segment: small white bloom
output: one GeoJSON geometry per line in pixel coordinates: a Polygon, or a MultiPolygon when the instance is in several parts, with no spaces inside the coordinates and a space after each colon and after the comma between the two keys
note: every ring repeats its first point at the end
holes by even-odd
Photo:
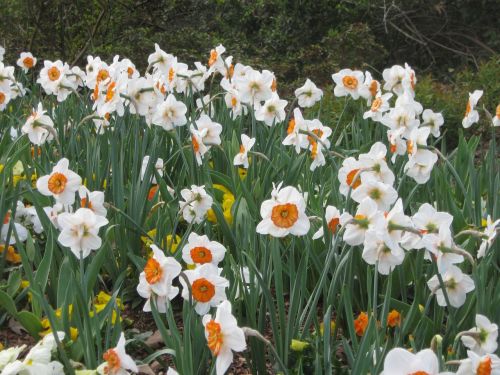
{"type": "Polygon", "coordinates": [[[240,148],[238,154],[236,154],[234,158],[233,163],[235,166],[241,165],[245,168],[248,169],[249,166],[248,153],[255,143],[256,139],[255,138],[251,138],[244,134],[242,134],[241,137],[241,142],[240,148]]]}

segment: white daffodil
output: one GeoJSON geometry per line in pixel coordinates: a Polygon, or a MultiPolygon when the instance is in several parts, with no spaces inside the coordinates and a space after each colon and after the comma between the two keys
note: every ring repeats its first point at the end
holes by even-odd
{"type": "Polygon", "coordinates": [[[82,185],[79,189],[78,193],[79,193],[81,207],[90,209],[98,216],[106,217],[107,213],[107,209],[104,206],[104,198],[105,200],[104,192],[100,191],[94,191],[90,192],[86,187],[82,185]]]}
{"type": "Polygon", "coordinates": [[[376,142],[371,147],[369,152],[364,154],[359,154],[359,166],[364,170],[360,177],[360,182],[370,179],[374,179],[375,180],[391,186],[394,184],[395,178],[394,174],[387,164],[386,160],[387,148],[382,142],[376,142]]]}
{"type": "Polygon", "coordinates": [[[97,215],[89,208],[80,208],[74,213],[63,213],[58,215],[58,223],[61,229],[58,241],[64,246],[69,247],[77,258],[84,258],[88,256],[92,250],[96,250],[101,247],[102,241],[98,234],[100,228],[108,224],[108,221],[105,217],[97,215]]]}
{"type": "Polygon", "coordinates": [[[361,95],[363,97],[367,97],[366,93],[369,93],[368,88],[363,85],[364,80],[364,76],[363,72],[359,71],[353,71],[350,69],[343,69],[331,76],[335,84],[334,92],[334,96],[341,97],[349,95],[354,99],[358,99],[361,95]]]}
{"type": "Polygon", "coordinates": [[[298,101],[298,105],[303,108],[307,108],[311,107],[322,98],[324,92],[320,89],[308,78],[303,86],[295,90],[295,96],[298,101]]]}
{"type": "Polygon", "coordinates": [[[220,135],[222,131],[222,125],[211,120],[210,117],[205,114],[201,114],[200,118],[195,122],[197,129],[202,135],[202,140],[204,144],[208,146],[215,145],[220,145],[221,143],[220,135]]]}
{"type": "Polygon", "coordinates": [[[486,253],[493,244],[498,235],[500,228],[500,219],[493,221],[492,220],[489,214],[486,221],[486,227],[483,233],[484,236],[477,254],[477,257],[480,258],[484,257],[486,253]]]}
{"type": "Polygon", "coordinates": [[[419,184],[425,184],[430,178],[432,170],[434,166],[438,159],[438,156],[433,152],[429,150],[423,149],[417,149],[417,151],[414,155],[410,157],[408,163],[405,165],[404,170],[407,175],[412,178],[419,184]]]}
{"type": "Polygon", "coordinates": [[[438,269],[440,273],[446,272],[449,266],[453,264],[459,264],[464,261],[464,257],[451,251],[454,246],[451,232],[449,227],[441,226],[438,233],[425,234],[422,239],[422,243],[427,251],[426,254],[426,259],[431,260],[431,257],[435,259],[438,269]]]}
{"type": "Polygon", "coordinates": [[[370,198],[365,198],[359,205],[354,217],[347,213],[342,214],[340,218],[340,225],[346,227],[343,237],[343,240],[349,245],[354,246],[362,244],[365,240],[366,232],[370,229],[377,231],[380,231],[385,226],[384,214],[378,208],[377,203],[370,198]]]}
{"type": "Polygon", "coordinates": [[[230,301],[223,301],[218,307],[215,316],[207,315],[203,316],[202,322],[205,329],[205,335],[207,340],[207,344],[212,353],[216,358],[216,375],[223,375],[230,366],[233,360],[233,351],[240,352],[246,350],[246,344],[244,331],[238,326],[236,318],[232,314],[230,301]]]}
{"type": "Polygon", "coordinates": [[[23,352],[26,347],[26,345],[22,345],[22,346],[13,347],[6,349],[0,351],[0,370],[2,370],[10,363],[16,361],[21,352],[23,352]]]}
{"type": "Polygon", "coordinates": [[[52,120],[46,113],[46,112],[43,108],[42,103],[39,103],[37,109],[33,109],[32,114],[28,118],[25,123],[22,127],[21,130],[23,134],[27,134],[30,141],[35,145],[41,145],[48,141],[53,140],[53,133],[55,133],[54,124],[52,120]]]}
{"type": "Polygon", "coordinates": [[[496,108],[495,116],[493,117],[492,124],[495,127],[500,127],[500,103],[496,108]]]}
{"type": "Polygon", "coordinates": [[[352,192],[351,196],[354,201],[361,203],[366,197],[370,198],[377,203],[379,210],[383,211],[387,211],[390,207],[397,199],[398,195],[395,189],[391,186],[387,184],[371,179],[367,179],[362,181],[361,185],[352,192]]]}
{"type": "Polygon", "coordinates": [[[181,212],[185,220],[189,222],[200,223],[204,220],[207,212],[211,207],[213,202],[213,198],[205,192],[204,186],[200,186],[192,185],[190,189],[185,189],[181,190],[181,195],[184,200],[179,202],[181,212]]]}
{"type": "Polygon", "coordinates": [[[54,166],[50,174],[39,178],[36,183],[37,188],[41,194],[48,196],[52,196],[59,202],[65,205],[70,205],[74,203],[75,199],[75,193],[81,185],[81,177],[77,174],[69,169],[69,159],[63,158],[54,166]]]}
{"type": "Polygon", "coordinates": [[[242,103],[253,105],[262,101],[265,101],[272,96],[272,86],[274,75],[265,69],[262,73],[252,69],[250,69],[245,72],[244,76],[239,76],[235,73],[234,79],[236,87],[240,93],[242,103]]]}
{"type": "Polygon", "coordinates": [[[182,258],[187,265],[199,265],[207,263],[210,263],[216,266],[223,260],[226,250],[226,249],[223,245],[216,241],[210,241],[206,235],[201,236],[193,232],[189,235],[187,244],[182,248],[182,258]]]}
{"type": "Polygon", "coordinates": [[[372,102],[369,110],[364,113],[363,118],[365,119],[370,118],[374,121],[381,122],[383,113],[387,112],[390,108],[389,100],[392,98],[393,94],[391,93],[387,93],[383,94],[377,94],[377,95],[372,102]]]}
{"type": "Polygon", "coordinates": [[[443,125],[444,123],[444,119],[442,114],[440,113],[436,113],[429,109],[425,109],[422,114],[422,127],[426,126],[430,128],[431,134],[436,138],[440,136],[440,129],[443,125]]]}
{"type": "MultiPolygon", "coordinates": [[[[191,295],[194,305],[195,310],[199,315],[203,315],[207,313],[211,307],[215,307],[227,299],[225,290],[229,285],[229,281],[223,277],[219,276],[222,270],[210,263],[206,263],[192,270],[186,270],[184,272],[189,282],[191,291],[191,295]]],[[[190,300],[190,291],[185,281],[182,277],[180,280],[183,288],[182,293],[182,297],[186,300],[190,300]]]]}
{"type": "Polygon", "coordinates": [[[289,122],[287,130],[287,135],[282,142],[283,145],[288,146],[294,146],[296,152],[299,153],[301,149],[307,149],[309,146],[309,142],[306,134],[301,133],[308,130],[308,121],[304,119],[301,112],[299,108],[295,108],[293,114],[293,118],[289,122]]]}
{"type": "MultiPolygon", "coordinates": [[[[325,216],[325,222],[328,229],[332,236],[334,236],[337,230],[338,226],[340,222],[340,211],[334,206],[330,205],[326,207],[325,216]]],[[[316,233],[312,237],[313,240],[321,238],[324,236],[324,228],[322,224],[316,233]]]]}
{"type": "Polygon", "coordinates": [[[147,312],[151,311],[151,298],[155,298],[155,304],[159,312],[166,312],[166,299],[171,300],[177,296],[179,292],[179,288],[172,285],[173,281],[180,273],[182,268],[178,261],[174,258],[165,256],[164,252],[152,243],[151,248],[153,252],[153,256],[147,261],[143,271],[140,275],[137,291],[140,296],[147,299],[145,306],[143,307],[143,311],[147,312]]]}
{"type": "Polygon", "coordinates": [[[26,73],[36,65],[37,61],[37,59],[29,52],[22,52],[20,55],[19,59],[17,61],[17,65],[26,73]]]}
{"type": "Polygon", "coordinates": [[[462,121],[463,128],[468,128],[479,121],[479,113],[475,108],[479,100],[483,94],[483,90],[476,90],[472,93],[469,93],[469,98],[467,103],[465,112],[464,117],[462,121]]]}
{"type": "Polygon", "coordinates": [[[126,375],[130,373],[126,370],[129,370],[137,374],[140,371],[131,356],[126,353],[125,347],[126,343],[125,338],[123,332],[122,332],[116,347],[109,349],[103,354],[103,358],[105,362],[100,365],[97,369],[97,373],[104,375],[126,375]]]}
{"type": "Polygon", "coordinates": [[[248,169],[249,165],[248,153],[255,143],[256,139],[255,138],[251,138],[244,134],[241,134],[241,143],[240,148],[238,154],[236,154],[234,158],[233,163],[235,166],[241,165],[245,168],[248,169]]]}
{"type": "Polygon", "coordinates": [[[500,358],[494,354],[489,354],[479,355],[472,351],[467,351],[468,357],[467,359],[462,360],[460,365],[455,375],[500,375],[500,358]]]}
{"type": "Polygon", "coordinates": [[[282,182],[276,187],[275,185],[271,194],[272,198],[263,202],[260,209],[262,220],[257,226],[256,231],[261,234],[268,234],[274,237],[283,237],[289,234],[299,236],[303,236],[309,231],[310,225],[309,219],[305,213],[306,205],[303,195],[294,187],[289,186],[281,188],[282,182]]]}
{"type": "Polygon", "coordinates": [[[366,232],[363,247],[362,257],[368,264],[377,265],[377,269],[380,274],[387,275],[398,265],[403,263],[405,256],[405,252],[398,244],[393,242],[387,231],[370,229],[366,232]]]}
{"type": "Polygon", "coordinates": [[[435,353],[430,349],[424,349],[417,353],[413,353],[402,348],[395,348],[390,350],[386,356],[382,373],[379,375],[408,375],[415,374],[438,375],[439,374],[439,362],[435,353]]]}
{"type": "Polygon", "coordinates": [[[198,165],[202,166],[204,155],[209,151],[210,147],[204,144],[203,140],[208,130],[204,128],[202,131],[198,130],[192,125],[190,127],[191,138],[191,142],[194,154],[198,165]]]}
{"type": "Polygon", "coordinates": [[[393,91],[396,95],[400,95],[404,93],[403,81],[407,74],[406,69],[399,65],[395,65],[390,68],[385,69],[382,74],[385,82],[383,88],[387,91],[393,91]]]}
{"type": "Polygon", "coordinates": [[[255,112],[255,117],[258,121],[262,121],[268,126],[272,126],[273,124],[277,124],[284,121],[286,115],[285,112],[285,108],[288,102],[279,98],[278,94],[274,92],[270,98],[266,100],[264,104],[258,108],[255,112]]]}
{"type": "MultiPolygon", "coordinates": [[[[463,305],[466,299],[466,294],[475,289],[474,282],[471,277],[463,273],[458,267],[452,265],[448,267],[447,271],[442,274],[443,283],[446,290],[450,305],[457,308],[463,305]]],[[[446,300],[437,275],[435,275],[426,283],[433,294],[436,294],[438,305],[443,306],[447,305],[446,300]]]]}
{"type": "Polygon", "coordinates": [[[460,337],[463,344],[478,355],[482,355],[495,352],[498,346],[497,340],[498,338],[498,326],[490,321],[486,316],[477,313],[475,319],[476,326],[469,330],[462,333],[460,337]]]}

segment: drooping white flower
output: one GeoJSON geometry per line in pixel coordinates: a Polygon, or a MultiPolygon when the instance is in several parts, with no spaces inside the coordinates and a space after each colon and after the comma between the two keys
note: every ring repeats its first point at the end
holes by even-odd
{"type": "Polygon", "coordinates": [[[307,149],[309,146],[309,142],[306,135],[302,131],[308,131],[308,121],[304,119],[301,112],[299,108],[295,108],[293,114],[293,118],[289,122],[287,130],[287,135],[281,144],[288,146],[294,146],[296,152],[299,153],[301,149],[307,149]]]}
{"type": "Polygon", "coordinates": [[[229,301],[224,301],[218,306],[215,317],[208,315],[203,316],[202,320],[205,330],[205,335],[207,340],[207,344],[212,353],[216,358],[216,375],[222,375],[227,371],[233,360],[233,351],[240,352],[246,349],[245,335],[242,329],[238,326],[236,318],[232,314],[231,309],[231,305],[229,301]]]}
{"type": "Polygon", "coordinates": [[[362,257],[368,264],[377,265],[377,269],[380,274],[387,275],[398,265],[402,264],[405,257],[405,253],[398,243],[394,243],[390,237],[387,231],[370,229],[366,232],[363,247],[362,257]]]}
{"type": "Polygon", "coordinates": [[[426,259],[431,259],[431,257],[435,259],[438,269],[440,273],[446,272],[449,266],[453,264],[458,264],[464,262],[464,257],[451,251],[454,246],[451,232],[449,227],[441,226],[438,233],[429,233],[422,237],[422,242],[428,253],[426,253],[426,259]]]}
{"type": "Polygon", "coordinates": [[[221,143],[220,135],[222,131],[222,125],[211,120],[210,117],[205,114],[201,114],[200,118],[195,122],[198,130],[202,136],[202,140],[204,144],[208,146],[215,145],[220,145],[221,143]]]}
{"type": "Polygon", "coordinates": [[[303,195],[294,187],[290,186],[281,188],[282,182],[277,187],[275,186],[271,194],[271,199],[264,201],[261,206],[260,213],[263,220],[257,225],[256,232],[262,234],[268,234],[274,237],[283,237],[289,234],[300,236],[305,235],[309,231],[310,225],[309,219],[305,213],[306,205],[303,195]]]}
{"type": "Polygon", "coordinates": [[[384,215],[378,208],[377,203],[367,196],[359,205],[354,217],[347,213],[343,213],[340,218],[340,225],[346,227],[343,237],[343,240],[349,245],[354,246],[362,244],[365,240],[366,232],[370,229],[377,231],[383,230],[385,224],[384,215]]]}
{"type": "Polygon", "coordinates": [[[86,208],[80,208],[74,213],[63,213],[58,216],[58,223],[61,229],[58,241],[64,246],[69,247],[77,258],[84,258],[88,256],[92,250],[96,250],[101,247],[102,241],[98,234],[100,228],[108,224],[108,221],[105,217],[97,215],[90,209],[86,208]]]}
{"type": "Polygon", "coordinates": [[[425,184],[430,178],[432,170],[434,166],[438,159],[438,156],[433,152],[429,150],[423,149],[417,149],[417,151],[414,155],[410,157],[408,163],[405,165],[404,170],[407,175],[412,178],[419,184],[425,184]]]}
{"type": "Polygon", "coordinates": [[[477,313],[475,318],[476,326],[469,330],[462,333],[460,337],[463,344],[477,354],[482,355],[495,352],[498,346],[497,340],[498,338],[498,326],[490,321],[486,316],[477,313]]]}
{"type": "Polygon", "coordinates": [[[25,123],[22,127],[21,130],[23,134],[27,134],[30,141],[35,145],[41,145],[48,141],[53,139],[53,131],[55,134],[54,124],[51,118],[47,115],[45,110],[43,108],[42,103],[39,103],[37,109],[33,109],[32,114],[28,118],[25,123]],[[52,130],[48,128],[52,128],[52,130]]]}

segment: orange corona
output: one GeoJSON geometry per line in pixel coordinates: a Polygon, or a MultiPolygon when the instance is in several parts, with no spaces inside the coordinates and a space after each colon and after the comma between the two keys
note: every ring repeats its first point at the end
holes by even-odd
{"type": "Polygon", "coordinates": [[[218,355],[221,349],[223,342],[223,337],[220,324],[211,319],[206,325],[205,329],[208,335],[207,340],[208,346],[212,353],[216,356],[218,355]]]}
{"type": "Polygon", "coordinates": [[[286,204],[282,204],[274,206],[272,210],[271,219],[276,226],[280,228],[289,228],[293,226],[298,219],[298,210],[295,204],[288,203],[286,204]]]}
{"type": "Polygon", "coordinates": [[[57,173],[52,174],[49,179],[48,182],[48,189],[54,194],[59,194],[63,192],[66,186],[67,181],[67,177],[64,174],[56,172],[57,173]]]}
{"type": "Polygon", "coordinates": [[[353,76],[351,76],[347,75],[342,78],[343,85],[348,88],[352,90],[356,89],[358,85],[358,80],[353,76]]]}
{"type": "Polygon", "coordinates": [[[207,248],[202,246],[200,247],[195,247],[191,249],[190,253],[191,257],[194,262],[194,263],[201,264],[210,263],[212,260],[212,254],[210,250],[207,248]]]}
{"type": "Polygon", "coordinates": [[[212,299],[215,294],[215,286],[211,282],[204,278],[196,279],[192,284],[192,294],[194,299],[199,302],[204,303],[208,302],[212,299]]]}
{"type": "Polygon", "coordinates": [[[158,282],[162,278],[163,274],[163,270],[160,265],[160,264],[156,259],[152,258],[148,259],[148,260],[144,269],[146,281],[150,284],[154,284],[158,282]]]}
{"type": "Polygon", "coordinates": [[[48,77],[51,81],[55,81],[59,79],[61,74],[60,70],[57,67],[53,66],[48,71],[48,77]]]}

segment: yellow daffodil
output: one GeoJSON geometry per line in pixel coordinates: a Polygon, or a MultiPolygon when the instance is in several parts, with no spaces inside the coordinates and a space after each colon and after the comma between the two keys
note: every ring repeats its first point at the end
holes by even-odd
{"type": "MultiPolygon", "coordinates": [[[[235,197],[225,186],[218,184],[213,184],[213,188],[218,190],[223,193],[222,198],[222,204],[223,214],[225,219],[228,224],[232,224],[233,218],[231,211],[233,205],[235,201],[235,197]]],[[[213,209],[209,209],[207,213],[207,219],[213,223],[217,223],[217,218],[213,209]]]]}
{"type": "Polygon", "coordinates": [[[311,345],[307,342],[305,341],[295,340],[297,339],[292,339],[290,347],[290,349],[297,352],[301,352],[308,348],[311,345]]]}

